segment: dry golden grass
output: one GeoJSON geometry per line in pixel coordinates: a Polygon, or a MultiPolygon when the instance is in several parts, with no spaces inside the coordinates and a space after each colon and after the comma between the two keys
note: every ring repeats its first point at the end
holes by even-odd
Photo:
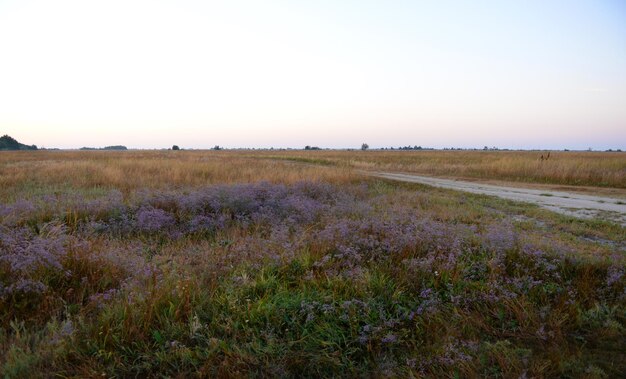
{"type": "Polygon", "coordinates": [[[569,185],[579,185],[603,187],[626,188],[626,152],[551,152],[549,160],[541,160],[541,155],[547,156],[547,152],[531,151],[305,151],[282,151],[260,154],[287,159],[293,159],[306,162],[322,163],[367,170],[394,171],[412,172],[426,175],[451,177],[569,185]]]}
{"type": "Polygon", "coordinates": [[[102,192],[114,188],[126,194],[141,189],[160,189],[187,188],[219,183],[240,183],[264,181],[276,183],[291,183],[304,180],[321,180],[338,183],[351,181],[358,176],[348,168],[297,164],[293,162],[250,157],[236,151],[127,151],[123,152],[103,151],[35,151],[31,152],[0,152],[0,201],[8,201],[43,194],[56,194],[65,192],[80,191],[85,194],[97,195],[102,192]]]}
{"type": "Polygon", "coordinates": [[[626,153],[572,152],[552,152],[549,160],[540,160],[542,152],[426,151],[274,151],[46,151],[0,152],[0,201],[7,201],[39,195],[64,193],[79,191],[84,194],[96,196],[114,188],[127,194],[140,189],[158,189],[187,188],[219,183],[239,183],[265,181],[280,183],[290,183],[303,180],[322,180],[337,183],[354,181],[359,175],[354,169],[410,172],[436,176],[584,186],[626,188],[626,153]]]}

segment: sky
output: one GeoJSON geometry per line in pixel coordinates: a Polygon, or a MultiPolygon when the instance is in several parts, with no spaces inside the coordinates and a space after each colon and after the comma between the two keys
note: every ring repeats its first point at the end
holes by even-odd
{"type": "Polygon", "coordinates": [[[364,141],[372,147],[416,145],[435,147],[484,147],[535,149],[626,149],[626,2],[621,0],[401,1],[344,0],[292,1],[85,0],[0,0],[0,134],[8,134],[22,142],[46,147],[71,148],[122,144],[132,148],[166,148],[176,144],[184,148],[239,147],[294,147],[359,148],[364,141]]]}

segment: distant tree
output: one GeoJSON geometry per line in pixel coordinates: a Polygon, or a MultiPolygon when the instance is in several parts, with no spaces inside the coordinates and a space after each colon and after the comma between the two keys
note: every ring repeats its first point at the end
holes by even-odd
{"type": "Polygon", "coordinates": [[[304,150],[311,150],[311,146],[307,145],[308,146],[305,146],[304,150]]]}
{"type": "Polygon", "coordinates": [[[361,150],[365,151],[366,150],[370,147],[369,146],[367,143],[363,143],[361,147],[361,150]]]}
{"type": "Polygon", "coordinates": [[[173,145],[172,150],[180,150],[179,146],[177,145],[173,145]]]}
{"type": "Polygon", "coordinates": [[[107,146],[101,149],[102,150],[128,150],[126,146],[120,145],[115,145],[113,146],[107,146]]]}
{"type": "Polygon", "coordinates": [[[212,149],[215,150],[222,150],[222,148],[218,145],[214,145],[216,146],[212,149]]]}
{"type": "Polygon", "coordinates": [[[26,145],[19,142],[13,138],[7,135],[3,135],[0,139],[0,150],[37,150],[36,145],[26,145]]]}

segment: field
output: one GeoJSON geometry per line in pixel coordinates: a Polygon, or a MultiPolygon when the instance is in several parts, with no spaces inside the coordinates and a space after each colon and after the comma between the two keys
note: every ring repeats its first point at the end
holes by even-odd
{"type": "Polygon", "coordinates": [[[329,168],[290,164],[231,151],[210,152],[192,151],[161,152],[157,151],[134,151],[122,152],[104,151],[76,152],[40,151],[35,154],[24,152],[17,152],[0,154],[0,201],[11,201],[45,195],[70,195],[78,193],[87,196],[98,196],[114,189],[126,195],[142,190],[179,189],[186,189],[215,184],[247,183],[261,181],[289,184],[308,179],[330,181],[337,183],[349,181],[357,177],[352,171],[346,168],[329,168]]]}
{"type": "Polygon", "coordinates": [[[553,153],[549,161],[537,160],[537,153],[489,152],[419,152],[247,151],[41,152],[0,153],[0,374],[4,377],[450,377],[622,377],[626,376],[626,228],[607,221],[574,219],[520,203],[410,184],[395,183],[361,176],[355,169],[371,169],[528,182],[624,188],[625,156],[621,153],[553,153]]]}
{"type": "Polygon", "coordinates": [[[546,159],[548,152],[543,151],[362,151],[292,151],[272,152],[266,154],[276,158],[353,168],[365,170],[408,172],[434,176],[532,183],[620,188],[626,188],[626,152],[550,152],[550,157],[546,159]]]}

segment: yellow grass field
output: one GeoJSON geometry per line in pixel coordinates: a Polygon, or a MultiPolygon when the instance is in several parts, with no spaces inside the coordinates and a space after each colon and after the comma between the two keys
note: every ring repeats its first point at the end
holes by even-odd
{"type": "Polygon", "coordinates": [[[540,156],[546,152],[420,151],[350,151],[328,150],[318,151],[278,150],[268,151],[233,150],[229,151],[54,151],[0,152],[0,201],[7,201],[45,194],[58,194],[79,190],[85,194],[94,196],[113,188],[127,194],[139,189],[157,189],[190,188],[219,183],[243,183],[265,181],[276,183],[291,183],[304,180],[321,180],[337,183],[352,182],[360,176],[357,170],[399,171],[435,176],[536,183],[621,188],[626,188],[626,153],[576,152],[552,152],[550,159],[541,161],[540,156]]]}
{"type": "Polygon", "coordinates": [[[275,183],[291,183],[304,180],[321,180],[338,183],[352,180],[358,176],[348,167],[328,167],[298,164],[288,161],[260,159],[235,151],[72,151],[37,151],[33,152],[0,152],[0,201],[7,201],[44,194],[55,194],[80,190],[87,194],[94,194],[114,188],[126,194],[139,189],[161,189],[190,188],[212,184],[246,183],[264,181],[275,183]]]}
{"type": "Polygon", "coordinates": [[[324,150],[322,151],[283,151],[264,154],[285,159],[292,159],[366,170],[392,171],[407,172],[435,176],[552,184],[626,188],[626,152],[550,152],[550,159],[541,160],[541,155],[546,156],[548,152],[536,151],[363,151],[346,151],[324,150]]]}

